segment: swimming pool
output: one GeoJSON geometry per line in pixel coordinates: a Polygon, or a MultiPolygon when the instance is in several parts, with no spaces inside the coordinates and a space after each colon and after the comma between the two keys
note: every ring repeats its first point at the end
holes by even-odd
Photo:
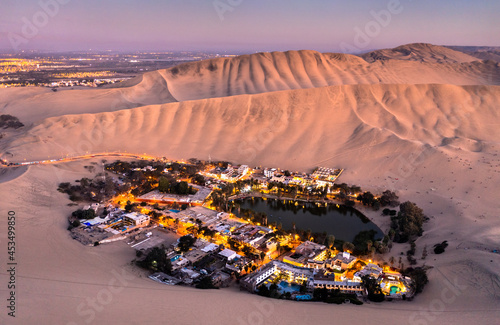
{"type": "Polygon", "coordinates": [[[390,292],[391,296],[393,294],[399,293],[401,291],[399,287],[395,286],[391,286],[390,288],[390,292]]]}
{"type": "Polygon", "coordinates": [[[280,291],[285,292],[289,292],[291,293],[296,291],[300,291],[300,286],[296,284],[291,284],[285,281],[281,281],[279,284],[279,287],[280,291]]]}

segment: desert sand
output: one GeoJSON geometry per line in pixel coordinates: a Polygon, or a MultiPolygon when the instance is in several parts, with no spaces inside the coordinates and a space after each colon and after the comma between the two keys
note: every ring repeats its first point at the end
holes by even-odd
{"type": "MultiPolygon", "coordinates": [[[[231,59],[219,59],[185,64],[178,67],[147,74],[123,87],[92,90],[66,90],[55,93],[42,89],[10,89],[0,92],[0,105],[4,112],[18,116],[27,125],[0,140],[1,157],[12,161],[35,160],[94,152],[123,151],[178,158],[225,159],[233,162],[308,171],[317,166],[346,168],[341,180],[374,191],[394,189],[402,199],[416,202],[430,218],[423,236],[417,240],[417,258],[424,248],[446,240],[451,244],[443,255],[430,254],[423,263],[430,266],[428,287],[412,302],[390,302],[357,306],[335,306],[318,303],[301,303],[266,299],[234,289],[207,291],[160,285],[147,279],[142,271],[130,265],[135,252],[123,242],[87,248],[70,238],[65,217],[74,209],[65,195],[56,191],[58,183],[92,175],[82,167],[90,161],[32,166],[27,170],[8,170],[0,174],[1,215],[14,210],[17,216],[18,306],[16,323],[0,313],[0,323],[43,324],[91,324],[115,323],[130,324],[209,324],[232,323],[238,324],[359,323],[378,322],[387,324],[494,323],[500,315],[500,256],[491,251],[500,248],[499,188],[500,178],[500,116],[498,110],[500,95],[498,64],[473,60],[463,53],[431,46],[426,50],[415,44],[405,56],[385,50],[383,58],[371,56],[367,61],[355,56],[326,54],[309,51],[258,54],[231,59]]],[[[387,230],[389,221],[378,212],[364,211],[383,230],[387,230]]],[[[7,296],[7,274],[3,269],[0,273],[2,298],[7,296]]],[[[385,259],[407,250],[409,245],[397,244],[385,259]]],[[[6,243],[6,221],[0,224],[0,243],[6,243]]],[[[2,262],[6,259],[6,249],[1,249],[2,262]]]]}

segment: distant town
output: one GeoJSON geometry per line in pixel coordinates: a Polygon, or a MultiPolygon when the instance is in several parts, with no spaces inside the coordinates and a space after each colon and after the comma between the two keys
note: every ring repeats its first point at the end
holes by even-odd
{"type": "Polygon", "coordinates": [[[219,57],[230,57],[235,55],[225,53],[187,52],[147,52],[125,53],[109,51],[103,52],[76,52],[48,53],[37,51],[23,51],[16,53],[0,53],[0,88],[19,87],[49,87],[55,89],[62,87],[95,87],[122,82],[145,72],[168,68],[172,67],[181,63],[219,57]]]}
{"type": "MultiPolygon", "coordinates": [[[[408,254],[409,267],[405,268],[402,258],[384,261],[383,256],[392,246],[393,241],[406,235],[396,228],[381,238],[375,238],[375,232],[361,231],[351,243],[326,233],[316,233],[303,229],[284,229],[279,222],[268,222],[268,215],[251,211],[242,213],[238,203],[242,200],[260,200],[289,202],[294,206],[314,205],[351,208],[358,204],[367,205],[377,210],[381,206],[395,207],[400,203],[394,193],[387,191],[376,197],[358,187],[337,182],[344,170],[321,167],[317,168],[311,173],[296,172],[274,168],[251,167],[219,161],[174,161],[162,158],[133,161],[93,162],[84,168],[95,174],[95,179],[85,178],[78,180],[76,184],[61,183],[58,190],[69,195],[73,206],[88,202],[69,217],[69,229],[74,239],[91,246],[123,241],[136,250],[135,264],[149,271],[151,280],[168,285],[186,285],[204,289],[212,289],[235,285],[244,290],[271,298],[361,304],[366,301],[407,300],[420,292],[427,281],[424,268],[411,266],[416,264],[412,255],[408,254]]],[[[400,212],[385,207],[383,214],[402,220],[410,202],[400,204],[400,212]]],[[[418,211],[418,207],[409,206],[414,211],[418,211]]]]}

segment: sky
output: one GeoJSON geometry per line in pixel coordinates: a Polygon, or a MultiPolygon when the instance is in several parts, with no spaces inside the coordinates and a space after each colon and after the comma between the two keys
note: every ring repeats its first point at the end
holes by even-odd
{"type": "Polygon", "coordinates": [[[102,50],[133,51],[140,50],[179,51],[186,50],[242,52],[273,51],[308,49],[326,52],[340,52],[359,53],[373,49],[393,47],[404,44],[422,42],[440,45],[475,45],[500,46],[500,0],[348,0],[118,0],[1,0],[0,21],[0,49],[24,50],[71,51],[102,50]]]}

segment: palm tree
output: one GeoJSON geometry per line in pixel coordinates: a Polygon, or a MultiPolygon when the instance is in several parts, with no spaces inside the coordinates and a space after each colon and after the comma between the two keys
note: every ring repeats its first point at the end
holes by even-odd
{"type": "Polygon", "coordinates": [[[374,243],[370,240],[369,239],[366,243],[367,247],[367,251],[370,252],[373,244],[374,243]]]}
{"type": "Polygon", "coordinates": [[[328,235],[326,238],[326,243],[330,250],[333,246],[335,242],[335,236],[333,235],[328,235]]]}

